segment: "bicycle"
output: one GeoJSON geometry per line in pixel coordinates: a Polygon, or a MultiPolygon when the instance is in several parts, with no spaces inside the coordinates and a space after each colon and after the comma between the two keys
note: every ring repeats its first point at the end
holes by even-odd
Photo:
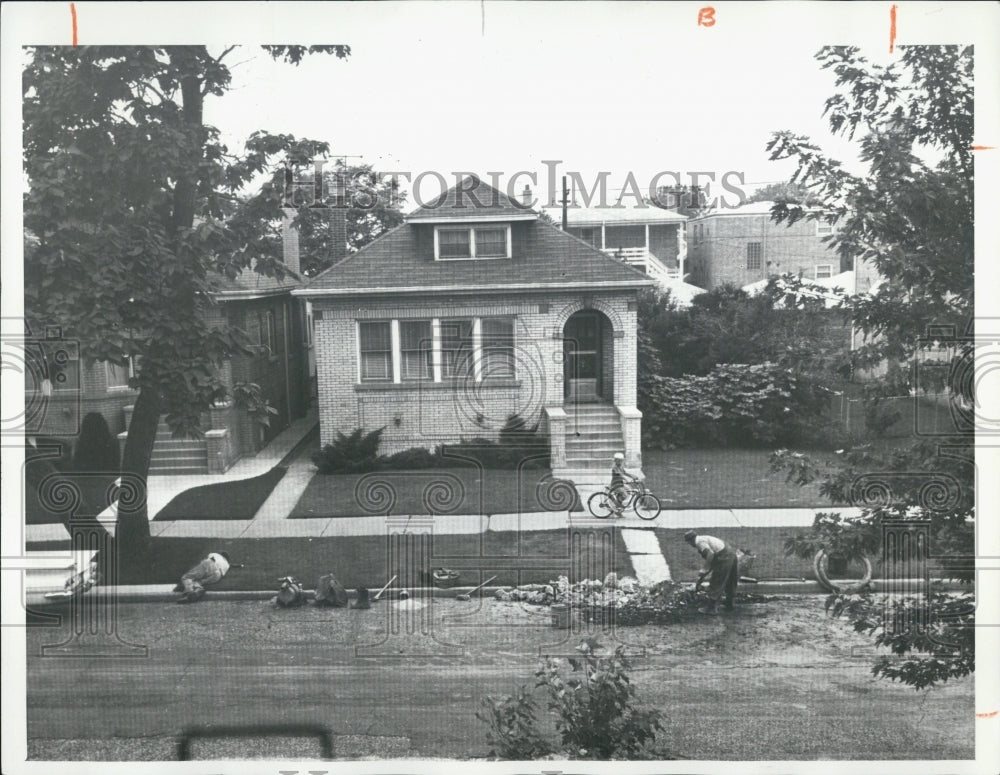
{"type": "Polygon", "coordinates": [[[620,507],[622,511],[631,507],[638,517],[644,520],[653,520],[661,513],[661,504],[657,497],[645,487],[644,482],[627,482],[618,489],[624,492],[624,497],[619,500],[614,490],[610,485],[590,496],[587,501],[588,509],[593,516],[602,519],[610,517],[620,507]]]}

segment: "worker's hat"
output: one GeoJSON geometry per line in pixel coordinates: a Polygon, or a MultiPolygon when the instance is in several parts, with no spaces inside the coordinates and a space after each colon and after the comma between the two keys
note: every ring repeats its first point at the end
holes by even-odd
{"type": "Polygon", "coordinates": [[[624,460],[624,454],[619,452],[620,453],[615,453],[613,457],[614,460],[624,460]]]}

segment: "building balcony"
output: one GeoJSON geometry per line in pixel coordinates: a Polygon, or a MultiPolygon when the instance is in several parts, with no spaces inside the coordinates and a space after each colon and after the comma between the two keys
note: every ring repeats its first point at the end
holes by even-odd
{"type": "Polygon", "coordinates": [[[627,248],[606,248],[602,252],[619,259],[643,272],[655,280],[659,281],[671,279],[680,279],[681,271],[679,267],[669,267],[645,247],[631,247],[627,248]]]}

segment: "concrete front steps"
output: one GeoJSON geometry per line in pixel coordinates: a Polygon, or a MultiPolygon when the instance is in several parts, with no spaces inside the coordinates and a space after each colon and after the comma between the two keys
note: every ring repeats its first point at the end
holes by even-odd
{"type": "MultiPolygon", "coordinates": [[[[207,442],[204,438],[198,439],[174,438],[168,425],[161,420],[158,427],[153,449],[149,471],[149,475],[170,475],[209,474],[208,461],[207,442]]],[[[127,431],[119,435],[120,444],[127,437],[127,431]]],[[[127,422],[131,420],[131,412],[126,411],[127,422]]]]}
{"type": "Polygon", "coordinates": [[[609,475],[614,454],[625,451],[619,414],[615,407],[609,403],[579,403],[563,407],[567,415],[566,426],[566,452],[567,468],[571,470],[602,470],[609,475]]]}
{"type": "MultiPolygon", "coordinates": [[[[618,410],[610,403],[596,402],[569,404],[563,407],[567,415],[565,428],[566,450],[566,467],[553,472],[559,478],[572,480],[584,493],[601,488],[609,483],[614,453],[624,452],[624,442],[622,432],[622,421],[618,410]]],[[[635,474],[641,476],[643,472],[632,470],[635,474]]]]}

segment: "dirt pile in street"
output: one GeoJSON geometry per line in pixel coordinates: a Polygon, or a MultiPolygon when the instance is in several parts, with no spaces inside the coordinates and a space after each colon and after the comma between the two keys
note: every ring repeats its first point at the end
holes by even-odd
{"type": "Polygon", "coordinates": [[[610,621],[623,625],[634,625],[677,622],[685,615],[696,612],[698,605],[706,601],[689,588],[671,581],[664,581],[650,587],[643,586],[635,578],[609,573],[604,580],[585,579],[571,585],[566,575],[548,584],[531,584],[497,590],[495,597],[500,602],[522,602],[537,605],[565,604],[587,621],[610,621]]]}

